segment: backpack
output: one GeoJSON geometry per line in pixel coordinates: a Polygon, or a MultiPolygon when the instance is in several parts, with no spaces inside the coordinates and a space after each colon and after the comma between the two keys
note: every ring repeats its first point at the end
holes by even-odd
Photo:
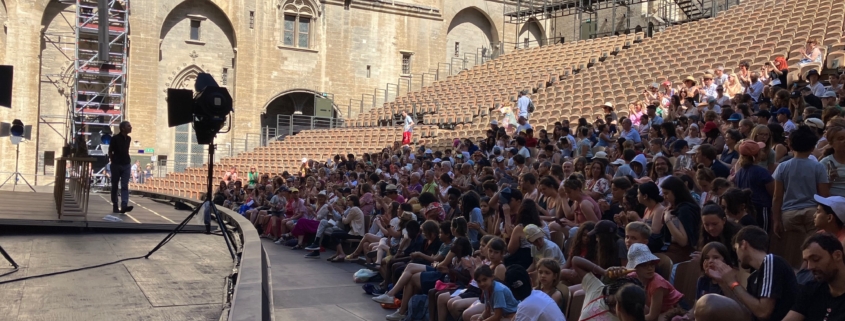
{"type": "Polygon", "coordinates": [[[533,101],[529,100],[529,103],[527,109],[529,113],[533,113],[535,111],[535,107],[533,103],[533,101]]]}

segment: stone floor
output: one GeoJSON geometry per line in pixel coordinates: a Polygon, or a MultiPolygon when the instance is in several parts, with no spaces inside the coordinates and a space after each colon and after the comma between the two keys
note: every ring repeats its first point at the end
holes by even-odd
{"type": "Polygon", "coordinates": [[[353,282],[352,274],[364,266],[353,263],[332,263],[325,260],[335,253],[329,250],[323,253],[321,259],[307,259],[303,257],[307,252],[300,250],[291,250],[287,247],[274,244],[265,238],[264,245],[271,262],[275,315],[276,321],[291,320],[307,320],[311,321],[336,320],[367,320],[380,321],[395,310],[384,310],[376,303],[372,301],[370,296],[363,292],[361,285],[353,282]]]}
{"type": "MultiPolygon", "coordinates": [[[[14,282],[0,285],[0,319],[9,321],[50,320],[175,320],[219,320],[222,309],[225,277],[231,272],[232,263],[224,241],[220,236],[186,233],[177,236],[148,259],[139,259],[82,271],[14,282]]],[[[1,281],[100,264],[124,258],[146,255],[166,234],[161,232],[139,233],[109,233],[47,232],[9,233],[5,231],[0,233],[0,243],[21,267],[20,271],[0,278],[1,281]]],[[[12,270],[0,256],[0,275],[12,270]]]]}

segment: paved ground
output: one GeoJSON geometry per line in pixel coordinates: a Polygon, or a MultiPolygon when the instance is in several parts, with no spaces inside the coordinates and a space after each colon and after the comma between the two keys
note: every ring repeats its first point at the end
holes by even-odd
{"type": "Polygon", "coordinates": [[[364,266],[353,263],[330,263],[325,260],[335,252],[331,251],[324,252],[321,259],[307,259],[303,257],[307,252],[301,250],[295,251],[283,246],[277,245],[265,239],[264,245],[271,262],[275,315],[276,321],[291,320],[307,320],[312,321],[335,320],[367,320],[380,321],[385,320],[385,316],[394,310],[383,310],[379,304],[372,301],[370,296],[363,292],[361,285],[353,282],[352,274],[364,266]]]}
{"type": "MultiPolygon", "coordinates": [[[[148,259],[133,260],[109,266],[60,275],[22,281],[0,285],[0,319],[5,321],[54,320],[83,320],[88,321],[109,320],[218,320],[221,313],[224,290],[224,278],[231,272],[232,264],[222,237],[191,233],[179,235],[148,259]]],[[[49,232],[4,234],[0,238],[0,243],[21,266],[21,271],[2,277],[0,281],[93,265],[145,254],[164,237],[165,233],[74,233],[50,231],[49,232]]],[[[0,274],[10,271],[5,261],[0,256],[0,274]]]]}

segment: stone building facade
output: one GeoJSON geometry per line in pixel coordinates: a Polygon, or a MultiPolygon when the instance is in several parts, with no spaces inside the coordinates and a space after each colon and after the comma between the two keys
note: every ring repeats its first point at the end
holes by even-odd
{"type": "MultiPolygon", "coordinates": [[[[300,110],[308,95],[327,93],[333,95],[338,117],[348,118],[376,104],[357,103],[391,84],[418,82],[416,75],[443,70],[444,62],[459,68],[454,58],[471,60],[480,53],[514,48],[502,42],[520,38],[545,39],[554,22],[529,21],[523,26],[508,25],[503,14],[507,3],[499,0],[130,0],[128,69],[125,119],[133,123],[133,151],[153,149],[142,156],[166,155],[173,160],[177,130],[167,126],[166,88],[191,88],[197,73],[210,73],[233,94],[235,111],[230,133],[217,136],[221,146],[260,133],[270,108],[287,113],[300,110]]],[[[39,186],[51,182],[52,164],[44,164],[44,153],[53,152],[59,156],[68,131],[68,105],[75,43],[72,26],[76,6],[53,0],[0,0],[0,18],[6,27],[0,35],[0,63],[15,66],[13,108],[0,108],[0,120],[8,122],[16,118],[33,126],[33,140],[20,145],[20,170],[32,182],[37,172],[39,186]]],[[[0,172],[11,172],[15,166],[14,148],[8,140],[0,139],[0,172]]]]}

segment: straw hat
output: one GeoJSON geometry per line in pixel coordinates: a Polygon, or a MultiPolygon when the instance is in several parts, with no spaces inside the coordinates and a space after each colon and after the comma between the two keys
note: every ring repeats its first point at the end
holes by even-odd
{"type": "Polygon", "coordinates": [[[685,81],[690,81],[695,85],[697,82],[693,76],[688,76],[682,81],[687,82],[685,81]]]}

